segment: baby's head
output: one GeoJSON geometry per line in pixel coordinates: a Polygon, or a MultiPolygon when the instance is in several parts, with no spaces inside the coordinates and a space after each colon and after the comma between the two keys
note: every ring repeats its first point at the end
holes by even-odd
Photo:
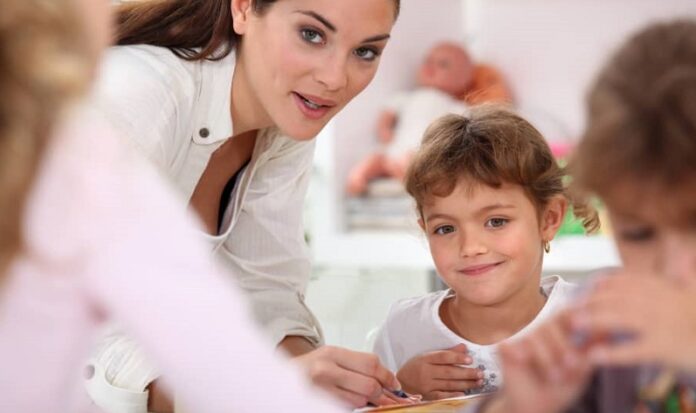
{"type": "MultiPolygon", "coordinates": [[[[429,127],[407,173],[406,188],[416,201],[422,227],[426,234],[437,270],[448,285],[469,302],[488,305],[504,302],[519,294],[538,291],[544,249],[555,235],[562,222],[569,202],[564,183],[564,172],[558,165],[544,139],[536,129],[522,118],[504,109],[489,106],[475,109],[470,116],[448,115],[438,120],[429,127]]],[[[595,212],[581,203],[573,206],[577,215],[583,218],[587,228],[592,230],[598,225],[595,212]]]]}
{"type": "Polygon", "coordinates": [[[473,81],[474,69],[474,65],[465,49],[455,43],[449,42],[442,42],[434,46],[427,55],[420,68],[418,74],[418,82],[420,86],[434,88],[442,91],[454,97],[459,97],[465,94],[473,81]]]}
{"type": "Polygon", "coordinates": [[[625,266],[633,272],[648,272],[696,282],[696,21],[681,21],[653,25],[634,36],[617,52],[600,73],[588,97],[588,127],[571,164],[574,180],[579,190],[599,196],[607,206],[619,251],[625,266]]]}

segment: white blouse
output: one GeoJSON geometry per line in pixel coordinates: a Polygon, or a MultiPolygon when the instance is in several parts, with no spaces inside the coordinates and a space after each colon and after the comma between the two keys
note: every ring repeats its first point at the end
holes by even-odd
{"type": "MultiPolygon", "coordinates": [[[[161,367],[167,384],[179,390],[176,398],[191,412],[273,412],[292,411],[336,413],[343,411],[290,366],[287,360],[275,354],[273,347],[250,320],[243,297],[229,281],[194,234],[194,221],[186,211],[175,207],[174,194],[164,186],[152,167],[131,151],[124,151],[121,143],[102,125],[78,116],[64,125],[48,147],[27,202],[23,218],[24,252],[16,258],[3,278],[0,290],[0,413],[38,412],[51,413],[102,411],[88,401],[81,386],[84,360],[98,328],[109,320],[117,320],[141,343],[143,352],[161,367]]],[[[106,412],[146,412],[146,404],[138,404],[137,395],[122,391],[126,396],[107,405],[97,400],[106,412]]]]}
{"type": "MultiPolygon", "coordinates": [[[[323,337],[318,322],[304,303],[304,295],[310,272],[309,252],[304,239],[302,208],[311,172],[314,142],[299,142],[279,134],[278,129],[266,129],[259,133],[250,162],[238,179],[224,215],[220,235],[200,234],[223,261],[237,283],[249,298],[254,316],[270,335],[272,342],[277,344],[287,335],[304,336],[318,345],[323,337]]],[[[140,45],[114,47],[107,53],[91,107],[126,140],[143,152],[176,187],[181,195],[181,209],[187,208],[189,199],[213,152],[232,135],[231,104],[231,87],[235,61],[234,52],[219,61],[187,61],[179,58],[166,48],[140,45]]],[[[138,393],[142,401],[144,387],[157,376],[156,370],[148,364],[132,341],[119,334],[111,334],[102,342],[95,358],[97,370],[104,372],[103,385],[93,392],[103,393],[109,384],[138,393]]]]}

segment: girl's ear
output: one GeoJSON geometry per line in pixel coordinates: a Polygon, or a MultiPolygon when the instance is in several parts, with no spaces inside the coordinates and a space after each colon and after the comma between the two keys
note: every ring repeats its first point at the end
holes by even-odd
{"type": "Polygon", "coordinates": [[[252,0],[231,0],[231,9],[233,24],[233,29],[237,35],[242,35],[246,32],[248,23],[250,16],[253,11],[252,6],[252,0]]]}
{"type": "Polygon", "coordinates": [[[418,224],[421,229],[425,232],[426,229],[425,226],[424,222],[422,218],[419,218],[418,220],[418,224]]]}
{"type": "Polygon", "coordinates": [[[540,230],[543,241],[552,241],[563,222],[568,206],[568,200],[563,196],[559,195],[550,199],[545,208],[542,214],[540,222],[540,230]]]}

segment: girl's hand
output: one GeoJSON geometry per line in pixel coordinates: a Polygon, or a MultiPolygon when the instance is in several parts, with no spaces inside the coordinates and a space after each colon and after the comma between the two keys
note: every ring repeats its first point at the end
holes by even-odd
{"type": "Polygon", "coordinates": [[[589,351],[590,360],[597,364],[623,365],[643,363],[656,363],[675,368],[696,372],[696,286],[679,284],[674,280],[645,275],[629,274],[622,272],[599,280],[590,295],[577,306],[572,328],[592,338],[592,345],[589,351]]]}
{"type": "Polygon", "coordinates": [[[483,373],[479,370],[462,366],[471,364],[472,360],[465,345],[461,344],[446,350],[438,351],[422,354],[407,361],[397,373],[397,377],[408,393],[421,394],[425,400],[433,400],[464,395],[464,391],[479,387],[483,384],[483,373]]]}
{"type": "Polygon", "coordinates": [[[413,403],[408,399],[403,399],[390,395],[387,390],[396,390],[401,388],[400,384],[394,375],[380,363],[378,357],[374,354],[358,352],[331,346],[323,346],[306,354],[294,358],[304,369],[314,384],[325,389],[354,408],[363,407],[369,402],[376,406],[413,403]]]}
{"type": "Polygon", "coordinates": [[[583,355],[573,344],[569,323],[569,313],[561,313],[524,337],[513,342],[499,345],[499,354],[503,369],[504,383],[503,388],[485,411],[487,413],[501,412],[510,413],[554,413],[563,411],[579,397],[587,384],[591,371],[590,366],[582,360],[583,355]]]}

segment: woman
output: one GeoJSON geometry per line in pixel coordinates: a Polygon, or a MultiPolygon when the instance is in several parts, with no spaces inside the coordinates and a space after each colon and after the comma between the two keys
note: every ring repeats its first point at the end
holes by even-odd
{"type": "MultiPolygon", "coordinates": [[[[318,324],[302,299],[311,269],[303,237],[301,209],[310,173],[314,138],[325,124],[372,80],[399,9],[399,0],[169,0],[152,2],[135,2],[121,6],[118,15],[118,44],[109,53],[93,104],[114,128],[150,158],[179,189],[186,203],[200,215],[212,249],[222,258],[248,296],[256,318],[271,335],[272,340],[302,363],[315,381],[356,406],[380,401],[380,387],[397,382],[373,356],[332,347],[319,348],[321,335],[318,324]]],[[[108,336],[95,358],[95,364],[118,394],[122,388],[142,395],[148,388],[150,407],[156,411],[172,410],[166,403],[161,407],[156,377],[160,374],[145,361],[131,341],[117,334],[108,336]]]]}
{"type": "Polygon", "coordinates": [[[108,40],[108,0],[0,0],[0,164],[0,347],[0,412],[81,412],[92,409],[82,389],[79,368],[97,328],[106,320],[117,320],[133,334],[179,392],[182,403],[193,411],[212,412],[251,411],[290,411],[340,412],[334,404],[323,400],[273,350],[249,320],[239,295],[211,262],[209,253],[190,236],[195,228],[184,210],[173,207],[175,196],[166,190],[150,165],[121,148],[106,128],[79,113],[74,102],[86,91],[94,74],[98,55],[108,40]],[[157,292],[158,300],[149,299],[157,292]],[[269,387],[274,397],[267,397],[269,387]]]}

